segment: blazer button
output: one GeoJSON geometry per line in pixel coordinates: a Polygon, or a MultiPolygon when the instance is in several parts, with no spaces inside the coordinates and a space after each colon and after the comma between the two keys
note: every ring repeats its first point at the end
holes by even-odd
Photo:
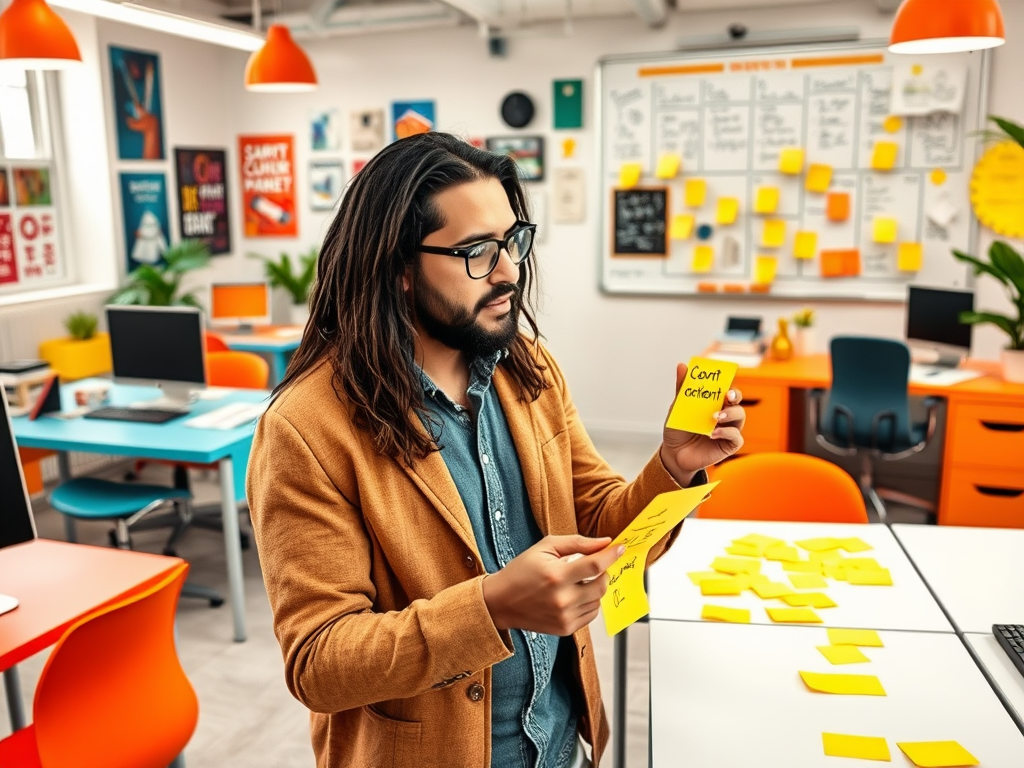
{"type": "Polygon", "coordinates": [[[471,701],[478,702],[484,698],[484,686],[479,683],[472,683],[467,690],[467,696],[471,701]]]}
{"type": "Polygon", "coordinates": [[[464,559],[464,564],[467,569],[472,570],[476,570],[476,563],[474,557],[471,555],[466,555],[464,559]]]}

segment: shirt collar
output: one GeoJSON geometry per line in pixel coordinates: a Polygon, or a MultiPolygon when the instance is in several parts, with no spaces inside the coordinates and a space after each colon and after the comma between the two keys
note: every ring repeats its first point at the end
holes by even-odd
{"type": "MultiPolygon", "coordinates": [[[[484,389],[488,385],[499,362],[508,356],[509,352],[507,348],[486,356],[478,356],[470,363],[470,388],[477,384],[482,384],[484,389]]],[[[414,370],[418,372],[423,389],[426,395],[432,398],[436,396],[439,388],[418,364],[414,363],[414,370]]]]}

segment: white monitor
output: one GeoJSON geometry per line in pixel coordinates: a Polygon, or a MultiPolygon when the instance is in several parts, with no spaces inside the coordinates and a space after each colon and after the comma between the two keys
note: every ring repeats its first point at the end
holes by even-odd
{"type": "Polygon", "coordinates": [[[229,328],[244,332],[251,332],[254,326],[270,325],[271,307],[271,292],[268,282],[248,282],[212,283],[210,293],[210,327],[229,328]]]}
{"type": "MultiPolygon", "coordinates": [[[[6,396],[0,387],[0,457],[0,548],[21,544],[36,538],[36,529],[32,509],[14,436],[6,396]]],[[[0,594],[0,615],[18,606],[18,599],[8,594],[0,594]]]]}

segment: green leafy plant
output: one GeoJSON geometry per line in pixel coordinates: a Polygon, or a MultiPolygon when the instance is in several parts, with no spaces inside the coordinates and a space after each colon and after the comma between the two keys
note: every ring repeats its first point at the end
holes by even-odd
{"type": "Polygon", "coordinates": [[[793,322],[796,327],[805,328],[813,327],[815,315],[813,308],[805,308],[797,312],[793,317],[793,322]]]}
{"type": "Polygon", "coordinates": [[[97,330],[99,319],[96,314],[83,311],[78,311],[69,315],[64,319],[63,323],[70,337],[76,340],[87,340],[93,338],[97,330]]]}
{"type": "Polygon", "coordinates": [[[980,131],[976,134],[981,136],[986,142],[999,141],[1014,141],[1022,147],[1024,147],[1024,127],[1010,120],[991,115],[987,118],[992,122],[995,123],[998,129],[988,129],[980,131]]]}
{"type": "Polygon", "coordinates": [[[258,258],[264,261],[265,274],[271,286],[285,289],[290,296],[293,304],[301,305],[307,303],[312,286],[316,276],[318,252],[317,248],[313,247],[308,252],[301,254],[294,260],[286,253],[282,253],[277,260],[259,254],[251,253],[250,257],[258,258]]]}
{"type": "Polygon", "coordinates": [[[1012,350],[1024,350],[1024,258],[1007,243],[1000,241],[994,241],[989,250],[988,261],[954,250],[953,255],[959,260],[972,265],[975,275],[987,274],[993,277],[1002,284],[1010,301],[1017,310],[1017,318],[990,312],[965,311],[959,314],[960,322],[966,324],[994,324],[1009,336],[1010,342],[1008,348],[1012,350]]]}
{"type": "Polygon", "coordinates": [[[128,274],[126,284],[109,298],[109,303],[127,305],[176,306],[184,305],[202,307],[193,290],[181,294],[182,278],[189,272],[209,265],[210,252],[206,244],[197,240],[185,240],[167,249],[163,255],[163,265],[142,265],[128,274]]]}

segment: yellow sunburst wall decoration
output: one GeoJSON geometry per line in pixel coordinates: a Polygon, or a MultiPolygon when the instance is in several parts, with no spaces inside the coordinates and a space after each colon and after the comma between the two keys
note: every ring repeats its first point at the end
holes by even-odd
{"type": "Polygon", "coordinates": [[[986,151],[974,169],[970,186],[970,198],[975,214],[982,224],[1004,237],[1024,238],[1024,148],[1011,140],[994,145],[986,151]]]}

